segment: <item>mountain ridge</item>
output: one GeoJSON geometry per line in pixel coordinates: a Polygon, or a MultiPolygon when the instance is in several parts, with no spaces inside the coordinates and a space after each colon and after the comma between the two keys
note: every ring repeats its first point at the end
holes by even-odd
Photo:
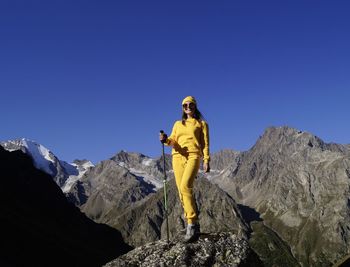
{"type": "Polygon", "coordinates": [[[0,212],[1,227],[0,232],[2,245],[2,252],[1,263],[8,266],[99,266],[130,250],[129,246],[125,244],[119,232],[105,225],[99,225],[89,219],[68,201],[58,186],[48,174],[34,167],[31,157],[21,151],[8,152],[0,145],[0,171],[2,179],[2,185],[0,189],[1,213],[0,212]]]}
{"type": "MultiPolygon", "coordinates": [[[[267,226],[291,246],[291,251],[302,266],[329,266],[350,252],[350,214],[348,202],[350,198],[350,145],[346,144],[327,143],[315,135],[288,126],[268,127],[248,151],[223,150],[211,155],[211,174],[198,173],[197,183],[205,178],[218,186],[241,207],[245,207],[256,211],[267,226]]],[[[73,191],[69,192],[72,201],[91,218],[98,222],[106,223],[115,228],[120,230],[129,243],[137,246],[147,242],[156,240],[164,236],[164,218],[161,193],[163,173],[163,162],[162,157],[156,159],[150,158],[140,153],[120,151],[119,153],[89,169],[86,173],[72,184],[73,191]],[[142,221],[136,214],[145,212],[149,215],[143,214],[147,221],[142,221]],[[135,225],[139,225],[144,232],[136,233],[135,225]],[[149,208],[157,210],[153,212],[149,208]],[[158,186],[154,181],[158,181],[158,186]]],[[[184,225],[179,206],[174,205],[172,217],[173,234],[184,225]]],[[[176,192],[176,188],[172,185],[171,156],[166,154],[166,169],[168,177],[168,183],[172,191],[176,192]]],[[[197,204],[199,199],[210,198],[206,193],[211,191],[213,187],[209,184],[196,195],[197,204]]],[[[209,204],[205,204],[208,212],[205,216],[213,214],[209,204]]],[[[175,205],[178,202],[175,194],[170,197],[175,205]]],[[[208,222],[209,231],[213,231],[208,222]]],[[[223,219],[217,217],[214,221],[223,219]]]]}
{"type": "Polygon", "coordinates": [[[19,150],[27,154],[31,157],[36,168],[41,170],[50,175],[57,184],[64,192],[69,190],[71,185],[82,176],[89,168],[94,166],[90,161],[84,160],[76,160],[71,164],[59,159],[56,155],[44,146],[34,141],[25,138],[19,139],[11,140],[0,142],[0,146],[1,146],[8,151],[15,151],[19,150]]]}

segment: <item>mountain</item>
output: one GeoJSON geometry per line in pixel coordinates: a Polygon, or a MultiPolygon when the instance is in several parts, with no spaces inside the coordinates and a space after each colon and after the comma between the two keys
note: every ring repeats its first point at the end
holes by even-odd
{"type": "Polygon", "coordinates": [[[53,179],[61,188],[65,192],[69,190],[71,185],[77,180],[81,178],[84,173],[91,167],[94,165],[89,161],[85,160],[77,160],[72,164],[60,160],[48,149],[44,146],[34,141],[23,138],[24,139],[11,140],[0,143],[0,145],[9,151],[14,151],[19,150],[29,155],[33,160],[35,167],[41,170],[50,175],[53,179]]]}
{"type": "Polygon", "coordinates": [[[0,218],[1,224],[0,233],[2,246],[1,253],[1,266],[100,266],[131,249],[123,240],[118,231],[105,225],[97,224],[88,218],[69,202],[61,190],[48,174],[34,167],[32,158],[21,151],[8,152],[0,146],[0,172],[1,176],[0,199],[1,207],[0,218]]]}
{"type": "Polygon", "coordinates": [[[239,155],[231,166],[212,180],[227,192],[239,203],[251,207],[260,213],[265,225],[270,227],[291,246],[293,253],[303,266],[330,266],[350,251],[350,153],[349,146],[325,143],[319,138],[309,133],[286,127],[269,127],[250,150],[239,155]]]}
{"type": "MultiPolygon", "coordinates": [[[[109,210],[114,209],[118,210],[118,213],[122,213],[131,206],[144,199],[149,195],[154,193],[163,186],[163,179],[162,158],[156,159],[152,159],[144,155],[137,153],[129,153],[122,151],[108,160],[102,161],[93,168],[86,172],[82,178],[75,182],[67,193],[67,196],[70,201],[81,208],[81,210],[91,218],[98,222],[103,222],[102,219],[109,210]]],[[[169,164],[169,156],[167,156],[166,163],[167,167],[169,164]]]]}
{"type": "MultiPolygon", "coordinates": [[[[74,184],[67,195],[71,202],[75,203],[86,214],[96,222],[103,223],[120,230],[126,242],[134,246],[139,246],[149,242],[158,240],[165,237],[166,233],[165,222],[163,191],[156,186],[162,180],[157,177],[163,177],[163,158],[152,159],[139,153],[129,153],[122,150],[110,159],[101,162],[86,172],[82,178],[74,184]]],[[[240,152],[229,150],[225,150],[212,154],[212,165],[214,175],[210,177],[206,174],[200,173],[195,182],[195,194],[197,206],[201,212],[199,216],[201,225],[201,230],[211,234],[220,231],[234,231],[249,237],[251,229],[242,218],[241,212],[249,215],[250,210],[242,206],[238,207],[234,200],[226,193],[204,178],[215,177],[236,162],[240,152]]],[[[168,195],[170,238],[173,239],[184,226],[184,221],[176,187],[173,178],[173,174],[170,170],[171,166],[171,155],[165,155],[166,169],[168,180],[168,195]]],[[[271,241],[267,240],[263,245],[259,244],[257,251],[264,251],[271,242],[278,243],[282,242],[278,237],[272,236],[271,241]]],[[[281,249],[275,248],[275,254],[282,253],[289,256],[289,248],[281,249]]],[[[271,236],[267,231],[259,231],[261,236],[271,236]]],[[[268,259],[272,263],[281,263],[281,260],[277,259],[268,259]]],[[[290,254],[292,264],[287,266],[295,266],[295,260],[290,254]]]]}
{"type": "MultiPolygon", "coordinates": [[[[82,179],[75,183],[67,195],[71,202],[75,203],[84,213],[96,222],[104,223],[120,230],[126,241],[133,246],[138,246],[148,242],[157,240],[164,236],[164,227],[163,190],[158,190],[163,184],[163,158],[153,159],[138,153],[128,153],[122,150],[110,159],[101,162],[86,172],[82,179]]],[[[218,187],[207,180],[198,178],[196,182],[196,198],[198,207],[202,212],[200,216],[202,230],[211,232],[220,230],[233,231],[233,229],[247,233],[247,226],[243,221],[235,201],[218,187]]],[[[170,230],[172,235],[182,228],[184,223],[176,186],[173,177],[173,173],[169,171],[170,165],[170,156],[166,154],[166,168],[168,179],[168,189],[170,230]]]]}
{"type": "MultiPolygon", "coordinates": [[[[125,241],[130,244],[136,247],[144,244],[148,242],[155,241],[166,237],[166,218],[164,210],[164,191],[160,190],[143,201],[127,209],[122,214],[118,208],[112,208],[104,217],[102,221],[107,224],[119,230],[122,234],[125,241]]],[[[217,186],[211,183],[206,179],[196,179],[194,187],[196,203],[199,211],[199,218],[201,231],[210,233],[213,232],[228,231],[247,236],[248,231],[248,227],[243,220],[240,212],[234,200],[227,194],[217,186]]],[[[183,211],[180,202],[174,179],[170,179],[167,186],[168,211],[168,215],[170,238],[174,237],[177,233],[183,229],[184,223],[183,211]]]]}

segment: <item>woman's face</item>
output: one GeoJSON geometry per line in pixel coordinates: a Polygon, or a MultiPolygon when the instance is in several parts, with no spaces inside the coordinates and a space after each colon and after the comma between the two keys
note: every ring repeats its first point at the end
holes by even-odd
{"type": "Polygon", "coordinates": [[[188,115],[192,117],[196,108],[196,105],[194,103],[190,102],[185,102],[183,105],[183,109],[186,115],[188,115]]]}

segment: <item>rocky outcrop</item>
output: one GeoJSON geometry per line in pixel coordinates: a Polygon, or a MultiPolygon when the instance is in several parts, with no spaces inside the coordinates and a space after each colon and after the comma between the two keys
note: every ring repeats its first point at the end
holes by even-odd
{"type": "Polygon", "coordinates": [[[165,267],[180,266],[194,267],[211,266],[251,266],[258,267],[263,265],[255,253],[250,249],[246,239],[235,234],[227,232],[221,233],[213,233],[202,235],[197,242],[186,244],[182,243],[180,235],[176,236],[169,244],[163,240],[153,242],[137,248],[130,252],[105,265],[105,267],[134,267],[138,266],[151,267],[156,267],[161,266],[165,267]]]}
{"type": "Polygon", "coordinates": [[[212,180],[228,192],[238,202],[254,208],[260,213],[265,223],[281,236],[291,247],[293,253],[303,266],[329,266],[337,260],[348,253],[350,249],[350,212],[349,208],[350,190],[350,166],[349,147],[335,144],[328,144],[312,134],[287,127],[272,127],[267,129],[252,149],[239,155],[235,162],[218,177],[212,180]]]}

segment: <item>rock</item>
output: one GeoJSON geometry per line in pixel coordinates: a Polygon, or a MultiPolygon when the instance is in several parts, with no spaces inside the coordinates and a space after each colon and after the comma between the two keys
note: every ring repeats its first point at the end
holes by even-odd
{"type": "Polygon", "coordinates": [[[134,266],[151,267],[184,266],[190,267],[215,266],[254,266],[256,267],[263,266],[256,254],[250,249],[246,239],[229,232],[222,232],[220,233],[213,233],[202,235],[195,243],[186,244],[182,242],[182,237],[179,233],[168,243],[164,240],[152,242],[137,248],[104,265],[106,267],[130,267],[134,266]]]}

